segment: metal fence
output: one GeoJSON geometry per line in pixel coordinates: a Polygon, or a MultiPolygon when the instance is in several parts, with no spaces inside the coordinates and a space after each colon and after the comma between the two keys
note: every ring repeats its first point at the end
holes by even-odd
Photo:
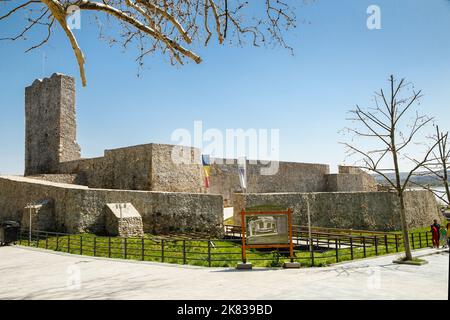
{"type": "MultiPolygon", "coordinates": [[[[70,234],[33,230],[30,235],[29,230],[21,230],[18,237],[18,244],[31,246],[75,254],[102,257],[198,265],[211,267],[216,266],[230,267],[241,261],[241,240],[236,226],[227,226],[224,239],[198,239],[163,237],[128,238],[99,236],[88,234],[70,234]]],[[[404,251],[403,238],[401,234],[396,233],[370,232],[364,231],[359,234],[342,233],[342,229],[328,230],[314,230],[311,235],[301,227],[297,226],[294,230],[295,260],[305,266],[320,266],[338,262],[404,251]]],[[[281,266],[283,262],[289,261],[289,250],[257,249],[250,249],[246,251],[248,261],[257,266],[281,266]]],[[[409,234],[412,250],[432,246],[431,232],[415,232],[409,234]]]]}

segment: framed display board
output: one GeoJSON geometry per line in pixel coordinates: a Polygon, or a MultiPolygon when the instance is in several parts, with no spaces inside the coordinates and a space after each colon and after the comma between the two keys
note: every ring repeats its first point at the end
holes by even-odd
{"type": "Polygon", "coordinates": [[[291,261],[294,257],[293,250],[294,249],[292,235],[292,210],[290,209],[284,211],[249,211],[241,210],[241,217],[242,239],[242,261],[246,264],[246,249],[255,248],[289,248],[291,261]]]}

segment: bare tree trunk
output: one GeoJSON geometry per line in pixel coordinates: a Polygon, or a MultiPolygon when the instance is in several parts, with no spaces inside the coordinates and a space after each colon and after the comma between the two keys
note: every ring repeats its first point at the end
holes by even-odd
{"type": "Polygon", "coordinates": [[[406,260],[412,260],[412,254],[410,246],[408,230],[408,227],[406,219],[406,212],[404,196],[403,191],[398,194],[400,205],[400,212],[402,229],[404,245],[405,248],[406,260]]]}
{"type": "MultiPolygon", "coordinates": [[[[390,137],[391,141],[391,150],[393,158],[394,166],[396,181],[396,189],[400,204],[400,217],[403,235],[405,252],[406,256],[406,260],[412,260],[412,255],[409,241],[409,237],[408,226],[406,220],[406,211],[404,197],[404,190],[402,186],[400,174],[400,169],[398,161],[398,151],[396,146],[395,131],[396,126],[395,122],[396,118],[395,116],[396,112],[395,105],[393,101],[391,101],[391,105],[393,106],[391,110],[391,128],[392,128],[390,137]]],[[[393,78],[391,75],[392,96],[392,100],[394,91],[393,86],[393,78]]]]}
{"type": "Polygon", "coordinates": [[[448,203],[450,207],[450,190],[448,180],[447,166],[445,162],[444,169],[444,184],[446,192],[448,203]]]}

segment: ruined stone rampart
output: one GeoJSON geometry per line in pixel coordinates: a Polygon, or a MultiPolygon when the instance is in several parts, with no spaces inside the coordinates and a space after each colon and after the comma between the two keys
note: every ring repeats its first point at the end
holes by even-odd
{"type": "MultiPolygon", "coordinates": [[[[380,230],[389,231],[401,229],[400,222],[398,199],[394,193],[386,192],[327,192],[325,193],[283,193],[261,194],[237,194],[233,195],[234,203],[234,223],[240,224],[239,212],[244,208],[259,206],[275,205],[293,209],[294,213],[293,224],[307,225],[307,201],[309,201],[312,225],[315,226],[337,228],[348,228],[370,230],[380,230]]],[[[409,191],[405,193],[407,209],[407,220],[409,227],[421,227],[431,224],[433,220],[439,218],[435,197],[432,193],[425,191],[409,191]]]]}
{"type": "MultiPolygon", "coordinates": [[[[59,165],[59,172],[67,174],[77,174],[79,178],[86,185],[93,188],[100,188],[130,190],[177,192],[205,193],[203,168],[199,162],[193,163],[178,163],[172,159],[173,145],[153,144],[141,145],[104,151],[104,157],[64,162],[59,165]]],[[[194,148],[186,147],[192,157],[201,153],[194,148]]]]}
{"type": "MultiPolygon", "coordinates": [[[[270,166],[261,163],[254,164],[247,160],[247,193],[254,193],[289,192],[321,192],[327,190],[327,175],[329,172],[329,165],[288,162],[278,162],[278,169],[272,174],[268,175],[262,174],[270,166]]],[[[233,193],[242,191],[240,186],[237,160],[223,159],[214,159],[211,169],[210,188],[210,192],[214,194],[221,194],[224,198],[225,206],[231,205],[231,200],[233,193]]]]}
{"type": "Polygon", "coordinates": [[[344,192],[363,191],[374,192],[378,191],[378,185],[375,179],[369,174],[357,167],[349,166],[338,166],[338,174],[331,174],[327,175],[327,191],[332,192],[344,192]]]}
{"type": "Polygon", "coordinates": [[[67,184],[84,184],[84,181],[79,178],[79,175],[75,174],[43,174],[39,175],[36,175],[28,176],[28,178],[45,181],[52,182],[67,184]]]}
{"type": "Polygon", "coordinates": [[[43,181],[20,177],[9,177],[0,177],[0,221],[5,220],[21,221],[24,209],[28,203],[48,199],[54,203],[55,231],[75,233],[80,232],[90,232],[101,233],[105,232],[105,207],[107,203],[132,203],[142,217],[145,232],[155,234],[185,232],[190,231],[209,232],[213,235],[217,235],[224,231],[221,227],[223,220],[222,197],[215,195],[184,193],[164,192],[133,191],[98,189],[91,189],[84,186],[70,185],[43,181]]]}

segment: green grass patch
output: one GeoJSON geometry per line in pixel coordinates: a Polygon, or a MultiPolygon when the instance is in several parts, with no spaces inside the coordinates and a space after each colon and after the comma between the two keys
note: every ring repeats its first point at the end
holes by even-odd
{"type": "Polygon", "coordinates": [[[285,207],[277,205],[259,205],[257,206],[248,207],[244,210],[246,210],[246,212],[262,212],[281,211],[285,211],[289,210],[285,207]]]}
{"type": "MultiPolygon", "coordinates": [[[[91,234],[81,234],[60,236],[40,234],[39,240],[33,235],[33,240],[29,243],[28,239],[22,239],[18,244],[80,255],[126,259],[181,264],[185,264],[209,267],[235,267],[237,263],[241,261],[241,251],[240,240],[233,241],[225,240],[215,240],[210,242],[203,240],[177,240],[167,239],[163,240],[147,234],[143,239],[135,238],[102,237],[91,234]]],[[[336,250],[334,240],[329,243],[321,243],[320,252],[316,246],[313,259],[306,246],[295,248],[295,261],[300,262],[302,266],[324,266],[339,262],[404,251],[403,242],[399,236],[396,244],[395,237],[391,235],[386,243],[382,237],[378,239],[376,245],[373,238],[367,238],[365,242],[365,248],[360,240],[354,242],[352,249],[347,241],[336,250]]],[[[286,252],[275,250],[260,250],[252,249],[247,251],[247,260],[257,267],[281,267],[283,263],[290,261],[286,252]]],[[[431,245],[431,236],[426,239],[426,232],[411,238],[411,244],[414,249],[423,248],[431,245]]]]}
{"type": "Polygon", "coordinates": [[[229,218],[224,220],[224,225],[234,225],[234,222],[233,217],[231,217],[229,218]]]}
{"type": "Polygon", "coordinates": [[[407,260],[406,257],[404,257],[400,259],[394,261],[394,263],[400,264],[404,264],[420,266],[428,263],[427,261],[422,259],[416,258],[413,257],[411,260],[407,260]]]}

